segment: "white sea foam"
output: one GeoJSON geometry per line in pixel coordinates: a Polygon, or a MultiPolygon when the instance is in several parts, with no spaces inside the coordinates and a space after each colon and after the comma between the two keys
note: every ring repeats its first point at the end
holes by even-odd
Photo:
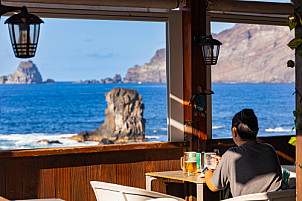
{"type": "Polygon", "coordinates": [[[145,136],[146,139],[160,139],[162,137],[158,136],[145,136]]]}
{"type": "Polygon", "coordinates": [[[212,126],[213,131],[215,129],[219,129],[224,127],[222,126],[212,126]]]}
{"type": "Polygon", "coordinates": [[[278,128],[269,128],[265,129],[265,132],[294,132],[294,130],[290,129],[285,129],[281,127],[276,127],[278,128]]]}
{"type": "Polygon", "coordinates": [[[62,147],[81,146],[87,146],[96,145],[99,143],[97,142],[90,142],[80,143],[74,140],[71,140],[67,138],[76,134],[55,134],[37,133],[33,133],[31,134],[0,134],[0,149],[2,150],[15,149],[23,149],[44,148],[62,147]],[[40,140],[46,140],[53,141],[57,140],[63,144],[54,143],[52,144],[48,144],[44,142],[40,143],[37,142],[40,140]]]}

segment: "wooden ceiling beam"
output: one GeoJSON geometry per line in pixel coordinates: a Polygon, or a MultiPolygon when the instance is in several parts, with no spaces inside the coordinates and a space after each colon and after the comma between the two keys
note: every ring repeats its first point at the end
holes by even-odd
{"type": "Polygon", "coordinates": [[[287,19],[288,15],[266,15],[246,13],[238,13],[232,12],[228,13],[212,11],[213,12],[208,12],[208,16],[210,16],[210,20],[214,22],[219,22],[236,23],[257,24],[268,25],[283,26],[287,26],[287,19]]]}
{"type": "MultiPolygon", "coordinates": [[[[31,2],[24,3],[20,1],[11,1],[2,1],[2,4],[8,6],[14,6],[19,7],[26,6],[29,12],[38,16],[42,18],[54,18],[77,19],[81,19],[104,20],[115,20],[146,21],[167,22],[169,18],[169,9],[151,8],[125,7],[103,6],[81,5],[58,4],[42,3],[29,3],[31,2]]],[[[3,16],[11,16],[11,13],[7,13],[3,16]]]]}
{"type": "Polygon", "coordinates": [[[293,13],[294,11],[294,6],[290,3],[284,3],[264,2],[246,1],[228,0],[209,0],[208,3],[207,11],[211,11],[232,12],[252,13],[263,14],[284,15],[289,15],[293,13]]]}
{"type": "Polygon", "coordinates": [[[21,2],[24,4],[28,3],[49,4],[65,5],[90,6],[99,6],[120,7],[130,7],[147,8],[151,8],[170,9],[179,8],[185,6],[186,1],[184,0],[16,0],[6,0],[1,2],[4,6],[6,2],[10,2],[12,3],[17,2],[21,2]]]}

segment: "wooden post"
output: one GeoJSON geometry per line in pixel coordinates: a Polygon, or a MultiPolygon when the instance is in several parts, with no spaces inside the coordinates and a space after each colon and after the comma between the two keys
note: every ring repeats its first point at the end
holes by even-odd
{"type": "Polygon", "coordinates": [[[185,102],[184,112],[185,130],[186,140],[190,141],[190,146],[189,150],[200,151],[205,150],[205,141],[203,141],[207,139],[206,129],[207,131],[207,118],[199,115],[196,116],[192,107],[187,105],[190,99],[194,94],[198,94],[198,86],[200,86],[204,89],[206,89],[206,82],[207,78],[206,73],[206,66],[203,60],[201,49],[194,41],[194,35],[198,30],[206,34],[206,0],[186,0],[186,7],[182,8],[183,16],[183,30],[184,74],[184,104],[185,102]]]}
{"type": "MultiPolygon", "coordinates": [[[[296,181],[296,185],[297,201],[302,201],[302,169],[300,165],[302,164],[302,129],[300,125],[300,128],[296,130],[296,164],[297,162],[296,169],[297,176],[296,181]]],[[[302,109],[301,95],[302,89],[302,57],[296,55],[295,58],[296,65],[295,69],[295,73],[296,101],[296,108],[298,108],[302,109]]],[[[302,0],[295,0],[295,8],[302,6],[302,0]]],[[[302,35],[302,27],[297,27],[295,30],[297,35],[302,35]]],[[[298,122],[302,121],[301,115],[298,115],[297,119],[295,120],[298,122]]]]}

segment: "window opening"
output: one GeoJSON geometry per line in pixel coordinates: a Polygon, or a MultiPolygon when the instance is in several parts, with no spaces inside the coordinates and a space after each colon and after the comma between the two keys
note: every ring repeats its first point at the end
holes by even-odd
{"type": "Polygon", "coordinates": [[[264,25],[240,24],[220,23],[214,22],[211,24],[213,36],[223,43],[220,53],[217,65],[211,67],[212,75],[212,89],[215,93],[212,97],[212,132],[213,139],[222,138],[231,138],[231,121],[235,113],[245,108],[250,108],[254,110],[258,118],[259,130],[258,136],[296,135],[293,129],[294,125],[294,117],[292,111],[295,110],[295,96],[291,94],[295,92],[294,80],[295,69],[287,67],[287,61],[290,59],[294,60],[294,52],[286,45],[293,37],[293,32],[290,32],[288,27],[264,25]]]}
{"type": "MultiPolygon", "coordinates": [[[[145,127],[146,142],[168,141],[167,128],[167,108],[166,63],[166,22],[149,22],[100,20],[42,19],[46,22],[41,27],[39,46],[35,57],[30,60],[22,60],[14,57],[10,44],[7,27],[1,22],[0,34],[3,46],[0,51],[1,63],[0,76],[4,76],[0,80],[8,79],[10,84],[0,84],[1,108],[1,116],[0,149],[24,149],[75,146],[96,145],[100,142],[83,142],[67,139],[73,135],[86,131],[92,131],[105,122],[107,104],[104,94],[116,87],[134,89],[141,95],[144,106],[143,116],[146,120],[145,127]],[[21,65],[23,70],[29,69],[34,70],[31,66],[36,66],[42,77],[35,77],[31,80],[23,80],[28,83],[39,81],[39,84],[20,84],[24,77],[11,76],[17,69],[21,65]],[[120,78],[128,83],[118,83],[120,78]]],[[[37,76],[32,70],[29,74],[37,76]]],[[[6,17],[2,17],[2,21],[6,21],[6,17]]]]}

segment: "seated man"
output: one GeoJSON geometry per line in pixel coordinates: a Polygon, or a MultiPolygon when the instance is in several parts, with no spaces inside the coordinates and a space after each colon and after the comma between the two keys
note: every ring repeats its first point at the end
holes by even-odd
{"type": "Polygon", "coordinates": [[[256,193],[277,191],[282,189],[282,177],[281,168],[278,157],[274,149],[271,145],[257,142],[256,137],[259,129],[258,126],[258,121],[252,109],[244,109],[235,115],[232,120],[232,133],[234,142],[238,147],[231,148],[224,153],[214,173],[206,168],[203,171],[206,179],[206,183],[210,190],[214,191],[223,190],[229,183],[231,193],[233,197],[248,194],[256,193]]]}

